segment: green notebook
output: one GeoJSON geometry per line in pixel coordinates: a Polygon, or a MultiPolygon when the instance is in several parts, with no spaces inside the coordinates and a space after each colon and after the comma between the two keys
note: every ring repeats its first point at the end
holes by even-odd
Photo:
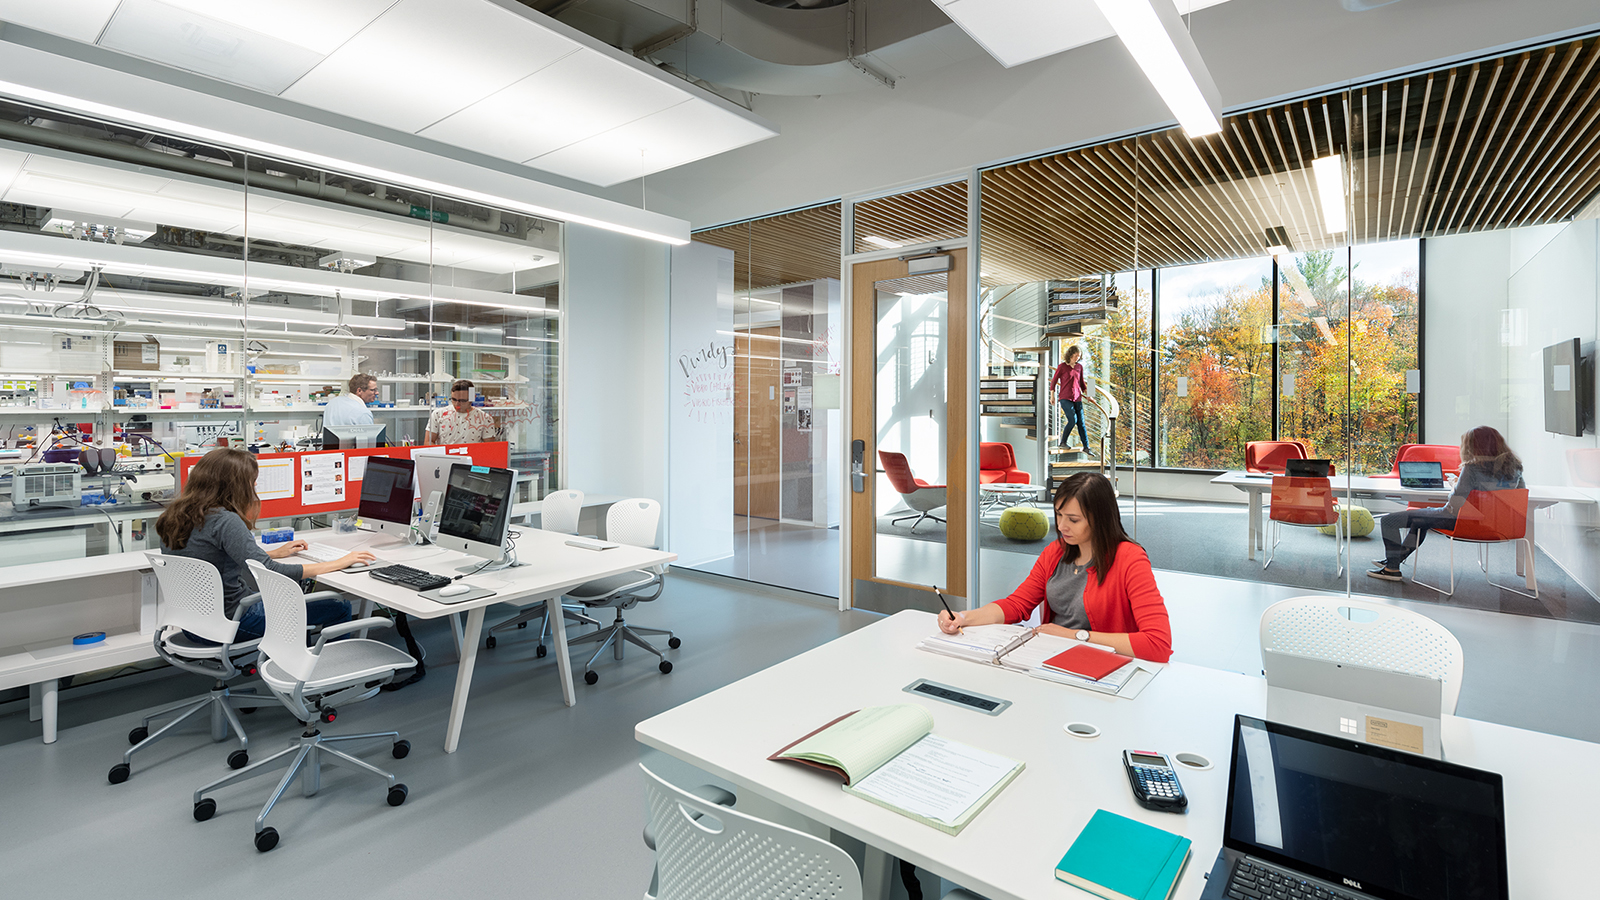
{"type": "Polygon", "coordinates": [[[1167,900],[1172,894],[1190,852],[1191,840],[1104,810],[1097,810],[1057,866],[1055,873],[1058,879],[1110,900],[1167,900]]]}

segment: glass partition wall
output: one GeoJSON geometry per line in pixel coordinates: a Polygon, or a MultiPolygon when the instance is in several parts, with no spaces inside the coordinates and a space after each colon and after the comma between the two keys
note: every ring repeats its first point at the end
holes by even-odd
{"type": "MultiPolygon", "coordinates": [[[[321,405],[361,372],[380,379],[375,417],[393,442],[422,442],[429,414],[457,378],[467,378],[509,442],[528,499],[558,487],[560,224],[335,173],[7,103],[0,106],[0,406],[6,454],[18,463],[76,459],[83,446],[113,449],[122,466],[168,467],[181,454],[230,444],[266,450],[315,447],[321,436],[321,405]]],[[[106,527],[47,529],[7,536],[11,560],[66,558],[145,543],[153,533],[142,518],[126,522],[126,504],[118,510],[120,538],[106,527]]],[[[87,491],[134,502],[119,476],[86,476],[87,491]]]]}

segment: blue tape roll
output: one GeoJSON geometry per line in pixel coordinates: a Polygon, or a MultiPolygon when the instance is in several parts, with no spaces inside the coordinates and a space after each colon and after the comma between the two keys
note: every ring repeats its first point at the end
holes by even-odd
{"type": "Polygon", "coordinates": [[[101,631],[96,631],[82,634],[75,636],[72,641],[74,645],[87,645],[102,642],[105,638],[105,633],[101,631]]]}

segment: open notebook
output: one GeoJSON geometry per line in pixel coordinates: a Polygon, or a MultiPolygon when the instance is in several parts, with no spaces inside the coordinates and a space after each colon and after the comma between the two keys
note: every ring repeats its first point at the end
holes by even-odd
{"type": "Polygon", "coordinates": [[[1135,698],[1163,666],[1156,663],[1124,657],[1125,664],[1098,679],[1084,677],[1046,664],[1074,648],[1091,648],[1096,652],[1115,653],[1111,649],[1062,636],[1042,633],[1023,625],[995,624],[965,627],[960,634],[949,635],[939,631],[921,641],[918,648],[935,653],[1000,666],[1044,679],[1130,699],[1135,698]]]}
{"type": "Polygon", "coordinates": [[[844,715],[767,757],[772,760],[796,762],[844,777],[844,791],[951,834],[957,834],[1025,767],[1022,762],[932,735],[933,717],[927,710],[912,703],[868,708],[844,715]]]}

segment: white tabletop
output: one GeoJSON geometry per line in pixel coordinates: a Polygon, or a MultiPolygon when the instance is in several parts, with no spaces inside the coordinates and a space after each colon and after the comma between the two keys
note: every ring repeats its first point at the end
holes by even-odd
{"type": "MultiPolygon", "coordinates": [[[[934,628],[930,614],[907,610],[636,725],[637,740],[994,900],[1092,896],[1055,880],[1053,868],[1096,809],[1102,808],[1187,836],[1195,843],[1175,897],[1198,898],[1220,844],[1234,713],[1262,716],[1265,709],[1265,680],[1174,662],[1135,700],[1109,697],[915,649],[916,643],[934,628]],[[773,751],[839,715],[864,706],[916,702],[931,711],[941,736],[1023,760],[1028,767],[960,836],[951,836],[842,792],[837,777],[765,759],[773,751]],[[1179,772],[1191,809],[1183,815],[1147,811],[1134,803],[1119,759],[1122,749],[1200,753],[1215,762],[1212,770],[1179,772]],[[919,676],[1014,702],[1013,707],[993,717],[902,692],[919,676]],[[1092,741],[1071,737],[1061,727],[1068,721],[1089,721],[1103,732],[1092,741]]],[[[1590,780],[1553,779],[1542,760],[1560,760],[1567,771],[1588,772],[1600,765],[1600,745],[1448,716],[1441,731],[1448,759],[1505,775],[1511,896],[1528,900],[1589,895],[1594,888],[1585,863],[1597,836],[1592,812],[1600,793],[1590,780]]]]}
{"type": "MultiPolygon", "coordinates": [[[[1449,497],[1451,489],[1426,489],[1401,487],[1398,477],[1334,475],[1329,480],[1336,494],[1349,492],[1357,496],[1370,497],[1387,497],[1402,501],[1421,500],[1442,500],[1449,497]]],[[[1597,502],[1595,497],[1577,488],[1555,485],[1529,485],[1530,503],[1541,507],[1558,503],[1593,504],[1597,502]]],[[[1211,483],[1232,486],[1251,491],[1270,490],[1273,476],[1269,474],[1259,474],[1231,471],[1212,478],[1211,483]]]]}

